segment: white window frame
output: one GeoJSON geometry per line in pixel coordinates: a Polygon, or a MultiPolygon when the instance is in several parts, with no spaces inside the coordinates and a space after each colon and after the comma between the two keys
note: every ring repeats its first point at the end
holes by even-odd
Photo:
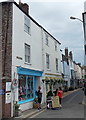
{"type": "Polygon", "coordinates": [[[58,58],[56,58],[56,72],[58,72],[58,58]]]}
{"type": "Polygon", "coordinates": [[[25,63],[31,63],[31,46],[25,43],[25,63]]]}
{"type": "Polygon", "coordinates": [[[50,68],[50,64],[49,55],[50,54],[46,53],[46,68],[49,69],[50,68]]]}
{"type": "Polygon", "coordinates": [[[57,41],[55,41],[55,51],[57,51],[57,41]]]}
{"type": "Polygon", "coordinates": [[[29,34],[30,34],[30,28],[31,30],[30,22],[30,18],[26,16],[24,16],[24,31],[29,34]]]}
{"type": "Polygon", "coordinates": [[[49,46],[49,41],[48,34],[45,33],[46,45],[49,46]]]}

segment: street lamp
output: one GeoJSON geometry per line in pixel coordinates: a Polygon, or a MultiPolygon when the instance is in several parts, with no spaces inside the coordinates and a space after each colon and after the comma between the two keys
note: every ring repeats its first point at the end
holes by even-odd
{"type": "MultiPolygon", "coordinates": [[[[84,33],[84,38],[86,41],[86,30],[85,26],[86,28],[86,24],[84,20],[84,13],[83,15],[83,20],[80,19],[72,16],[71,15],[70,19],[75,20],[76,19],[83,23],[84,33]]],[[[85,75],[86,77],[86,65],[84,65],[85,75]]],[[[86,61],[86,57],[84,59],[84,63],[86,61]]],[[[86,46],[86,43],[84,43],[84,46],[86,46]]],[[[83,55],[86,56],[85,54],[83,55]]],[[[85,79],[86,79],[86,78],[85,77],[85,79]]]]}
{"type": "Polygon", "coordinates": [[[75,20],[76,19],[83,23],[84,23],[84,21],[78,18],[71,16],[70,19],[75,20]]]}

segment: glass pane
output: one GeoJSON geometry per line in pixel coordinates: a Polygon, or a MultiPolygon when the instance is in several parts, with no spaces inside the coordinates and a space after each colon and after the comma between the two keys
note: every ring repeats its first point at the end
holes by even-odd
{"type": "Polygon", "coordinates": [[[28,99],[33,98],[33,92],[34,94],[33,87],[33,77],[32,76],[28,76],[28,88],[27,97],[28,99]]]}
{"type": "Polygon", "coordinates": [[[26,100],[26,76],[23,75],[19,75],[19,83],[18,90],[19,93],[18,96],[19,94],[18,98],[19,96],[19,101],[24,100],[26,100]]]}

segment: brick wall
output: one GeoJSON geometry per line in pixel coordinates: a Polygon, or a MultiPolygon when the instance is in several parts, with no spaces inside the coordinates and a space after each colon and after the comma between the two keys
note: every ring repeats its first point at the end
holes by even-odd
{"type": "MultiPolygon", "coordinates": [[[[11,75],[12,59],[12,3],[9,2],[5,3],[6,2],[2,3],[2,35],[0,37],[1,48],[2,50],[0,58],[1,59],[0,64],[2,63],[2,69],[0,73],[2,80],[2,89],[6,89],[6,83],[7,81],[11,81],[11,75]]],[[[2,98],[0,96],[0,101],[2,100],[2,117],[5,118],[9,118],[11,115],[11,103],[7,104],[5,102],[5,95],[2,95],[2,98]]]]}

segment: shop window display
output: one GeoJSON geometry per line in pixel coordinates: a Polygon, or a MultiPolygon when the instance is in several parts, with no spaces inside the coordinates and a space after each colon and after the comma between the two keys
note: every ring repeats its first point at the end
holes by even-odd
{"type": "Polygon", "coordinates": [[[31,76],[19,75],[19,101],[30,99],[34,97],[33,94],[34,92],[33,87],[34,89],[33,84],[33,76],[31,76]]]}

